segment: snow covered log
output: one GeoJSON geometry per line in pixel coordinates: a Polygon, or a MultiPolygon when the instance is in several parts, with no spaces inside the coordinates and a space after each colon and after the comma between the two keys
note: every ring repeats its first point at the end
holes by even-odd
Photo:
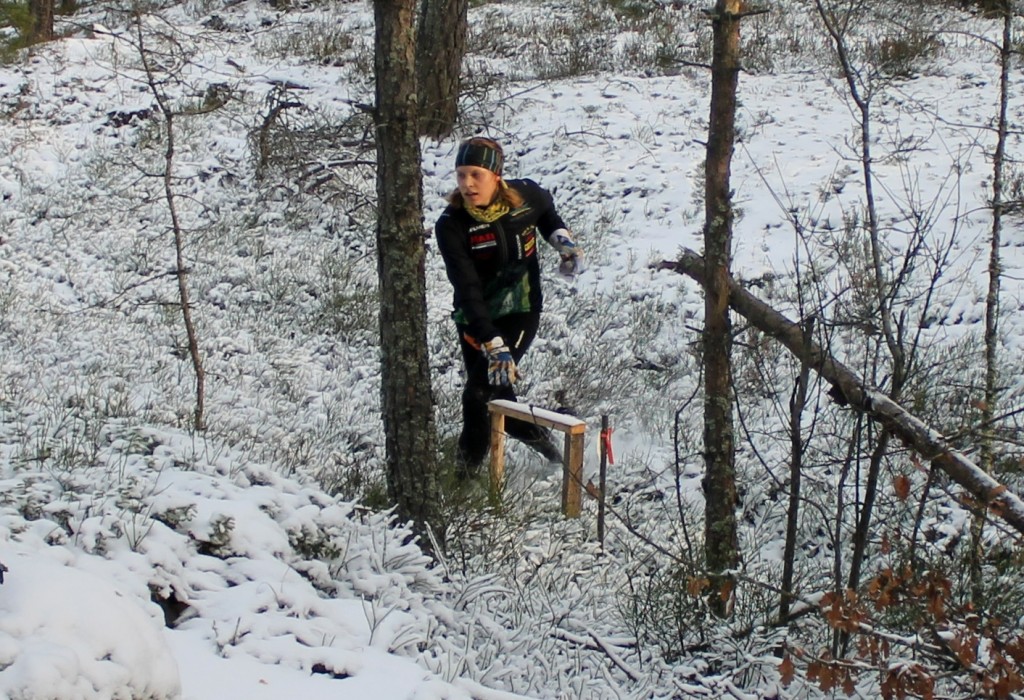
{"type": "MultiPolygon", "coordinates": [[[[943,436],[876,389],[868,386],[858,374],[833,358],[827,350],[814,342],[806,343],[800,324],[791,320],[750,293],[730,277],[730,307],[758,329],[782,343],[788,350],[816,371],[833,386],[832,395],[886,427],[906,444],[947,474],[999,517],[1024,535],[1024,501],[961,453],[951,447],[943,436]]],[[[690,277],[705,286],[703,257],[685,248],[677,261],[663,261],[658,268],[670,269],[690,277]]]]}

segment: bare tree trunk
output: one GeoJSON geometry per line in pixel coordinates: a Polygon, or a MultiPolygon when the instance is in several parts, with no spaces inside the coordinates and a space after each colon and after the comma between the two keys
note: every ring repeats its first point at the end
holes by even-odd
{"type": "MultiPolygon", "coordinates": [[[[891,378],[889,398],[899,400],[909,369],[902,337],[902,327],[895,324],[891,300],[892,287],[886,278],[882,263],[886,255],[883,248],[874,190],[871,120],[871,87],[862,85],[862,77],[851,61],[846,42],[845,30],[852,14],[852,9],[841,20],[825,9],[822,0],[815,0],[816,7],[832,40],[851,97],[859,112],[860,141],[859,146],[867,218],[866,229],[870,243],[871,260],[874,277],[872,285],[876,304],[875,310],[891,360],[891,378]]],[[[883,428],[873,449],[853,543],[848,587],[855,590],[859,585],[862,566],[866,556],[882,464],[886,454],[891,435],[883,428]]]]}
{"type": "MultiPolygon", "coordinates": [[[[952,447],[941,434],[932,429],[875,388],[868,385],[853,371],[833,358],[827,350],[814,343],[806,346],[801,327],[745,290],[730,276],[730,307],[759,329],[782,343],[789,351],[816,371],[833,386],[832,395],[839,401],[869,416],[967,490],[978,502],[1024,535],[1024,501],[952,447]]],[[[701,256],[685,249],[678,260],[661,264],[662,268],[674,270],[690,277],[707,289],[705,262],[701,256]]]]}
{"type": "MultiPolygon", "coordinates": [[[[791,454],[789,494],[786,535],[784,550],[779,619],[784,621],[789,615],[794,576],[796,545],[798,534],[802,464],[804,447],[802,436],[802,418],[806,402],[810,369],[806,363],[801,363],[801,369],[796,381],[790,401],[790,432],[791,454]]],[[[807,343],[813,338],[814,326],[814,318],[812,317],[805,322],[803,333],[807,343]]]]}
{"type": "MultiPolygon", "coordinates": [[[[992,213],[992,230],[988,268],[988,286],[986,305],[984,347],[985,359],[985,375],[984,398],[981,405],[981,424],[988,427],[992,424],[999,398],[998,375],[999,316],[1000,310],[1001,262],[1000,252],[1003,206],[1004,164],[1008,125],[1007,117],[1009,84],[1009,69],[1014,51],[1012,31],[1012,14],[1009,0],[1003,0],[1003,29],[1000,50],[1000,84],[996,147],[993,156],[992,213]]],[[[970,557],[970,573],[973,597],[978,599],[982,586],[982,538],[985,521],[984,514],[977,514],[971,527],[972,541],[970,557]]],[[[990,474],[994,471],[994,442],[986,429],[981,435],[980,466],[990,474]]]]}
{"type": "Polygon", "coordinates": [[[402,518],[412,521],[418,532],[425,534],[429,526],[442,545],[444,533],[440,515],[435,426],[427,347],[424,227],[422,221],[422,182],[416,90],[416,0],[375,0],[376,48],[375,52],[376,96],[378,222],[377,227],[383,415],[386,441],[388,493],[402,518]]]}
{"type": "Polygon", "coordinates": [[[417,71],[420,114],[420,135],[435,138],[444,138],[452,133],[458,113],[458,101],[461,84],[461,67],[466,48],[468,13],[468,0],[422,0],[419,22],[417,50],[417,71]]]}
{"type": "Polygon", "coordinates": [[[188,353],[192,363],[196,381],[195,392],[194,426],[196,430],[205,430],[205,370],[199,346],[198,334],[193,318],[187,276],[189,271],[185,256],[185,238],[179,218],[173,186],[175,158],[175,113],[161,89],[146,46],[141,18],[136,16],[136,25],[138,42],[137,46],[150,90],[164,119],[166,144],[164,161],[163,178],[164,195],[170,215],[175,247],[175,264],[180,308],[187,337],[188,353]]]}
{"type": "Polygon", "coordinates": [[[37,42],[49,41],[55,38],[54,27],[55,4],[54,0],[29,0],[29,9],[32,19],[32,31],[31,42],[37,42]]]}
{"type": "Polygon", "coordinates": [[[735,581],[730,573],[739,563],[736,509],[738,500],[735,479],[735,455],[732,408],[731,323],[729,316],[729,288],[733,219],[730,185],[730,171],[735,135],[736,96],[740,63],[740,0],[718,0],[713,17],[712,88],[706,163],[704,244],[705,248],[705,326],[703,336],[703,360],[705,368],[704,447],[706,464],[705,489],[705,559],[712,582],[712,609],[723,617],[731,614],[735,581]]]}
{"type": "Polygon", "coordinates": [[[852,590],[856,590],[859,585],[860,576],[871,534],[870,530],[882,465],[888,450],[892,435],[887,429],[883,427],[872,449],[868,465],[868,475],[865,481],[865,490],[854,536],[847,587],[852,590]]]}
{"type": "MultiPolygon", "coordinates": [[[[833,550],[832,573],[833,591],[838,597],[843,594],[846,584],[843,574],[843,548],[839,546],[842,541],[844,519],[846,482],[853,467],[860,459],[860,450],[863,440],[862,436],[866,427],[862,412],[853,423],[846,453],[844,457],[836,490],[836,504],[834,521],[833,539],[834,545],[833,550]]],[[[831,648],[833,657],[839,658],[844,633],[835,628],[832,635],[831,648]]],[[[811,351],[811,346],[805,343],[804,347],[805,351],[811,351]]],[[[805,361],[803,366],[807,366],[805,361]]]]}
{"type": "Polygon", "coordinates": [[[187,282],[188,269],[184,253],[185,240],[178,218],[172,185],[175,142],[174,138],[173,114],[166,110],[167,146],[165,156],[164,183],[165,196],[171,215],[175,246],[177,280],[180,306],[188,342],[188,351],[191,359],[196,380],[195,395],[194,425],[197,430],[206,430],[205,412],[205,370],[199,347],[198,335],[191,311],[190,293],[187,282]]]}

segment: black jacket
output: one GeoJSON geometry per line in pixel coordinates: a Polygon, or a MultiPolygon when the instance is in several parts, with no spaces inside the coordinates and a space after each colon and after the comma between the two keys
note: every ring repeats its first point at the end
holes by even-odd
{"type": "Polygon", "coordinates": [[[510,211],[492,223],[477,222],[463,207],[448,206],[437,221],[435,229],[439,249],[445,262],[447,274],[454,288],[454,319],[478,342],[487,342],[499,334],[491,320],[510,313],[530,312],[539,313],[542,307],[540,272],[536,249],[538,231],[546,241],[554,230],[567,227],[557,213],[550,193],[530,179],[506,181],[524,198],[524,205],[510,211]]]}

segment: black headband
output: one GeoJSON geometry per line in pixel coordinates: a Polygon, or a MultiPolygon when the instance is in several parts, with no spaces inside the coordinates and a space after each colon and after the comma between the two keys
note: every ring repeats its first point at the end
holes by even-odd
{"type": "Polygon", "coordinates": [[[456,159],[456,167],[465,166],[475,166],[484,168],[500,175],[502,170],[503,158],[500,152],[494,147],[480,143],[466,142],[459,147],[456,159]]]}

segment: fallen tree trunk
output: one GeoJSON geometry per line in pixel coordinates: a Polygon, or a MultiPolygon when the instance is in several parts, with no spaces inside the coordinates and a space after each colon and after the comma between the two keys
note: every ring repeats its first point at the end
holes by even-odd
{"type": "MultiPolygon", "coordinates": [[[[944,437],[876,389],[868,386],[858,374],[833,358],[826,349],[805,339],[799,322],[792,321],[750,293],[730,277],[730,307],[761,331],[783,344],[790,352],[816,371],[833,386],[832,396],[867,415],[890,430],[908,446],[947,474],[994,514],[1024,535],[1024,502],[1004,485],[998,482],[964,455],[950,447],[944,437]]],[[[696,253],[684,248],[679,260],[659,263],[659,269],[668,269],[684,274],[705,287],[704,259],[696,253]]]]}

